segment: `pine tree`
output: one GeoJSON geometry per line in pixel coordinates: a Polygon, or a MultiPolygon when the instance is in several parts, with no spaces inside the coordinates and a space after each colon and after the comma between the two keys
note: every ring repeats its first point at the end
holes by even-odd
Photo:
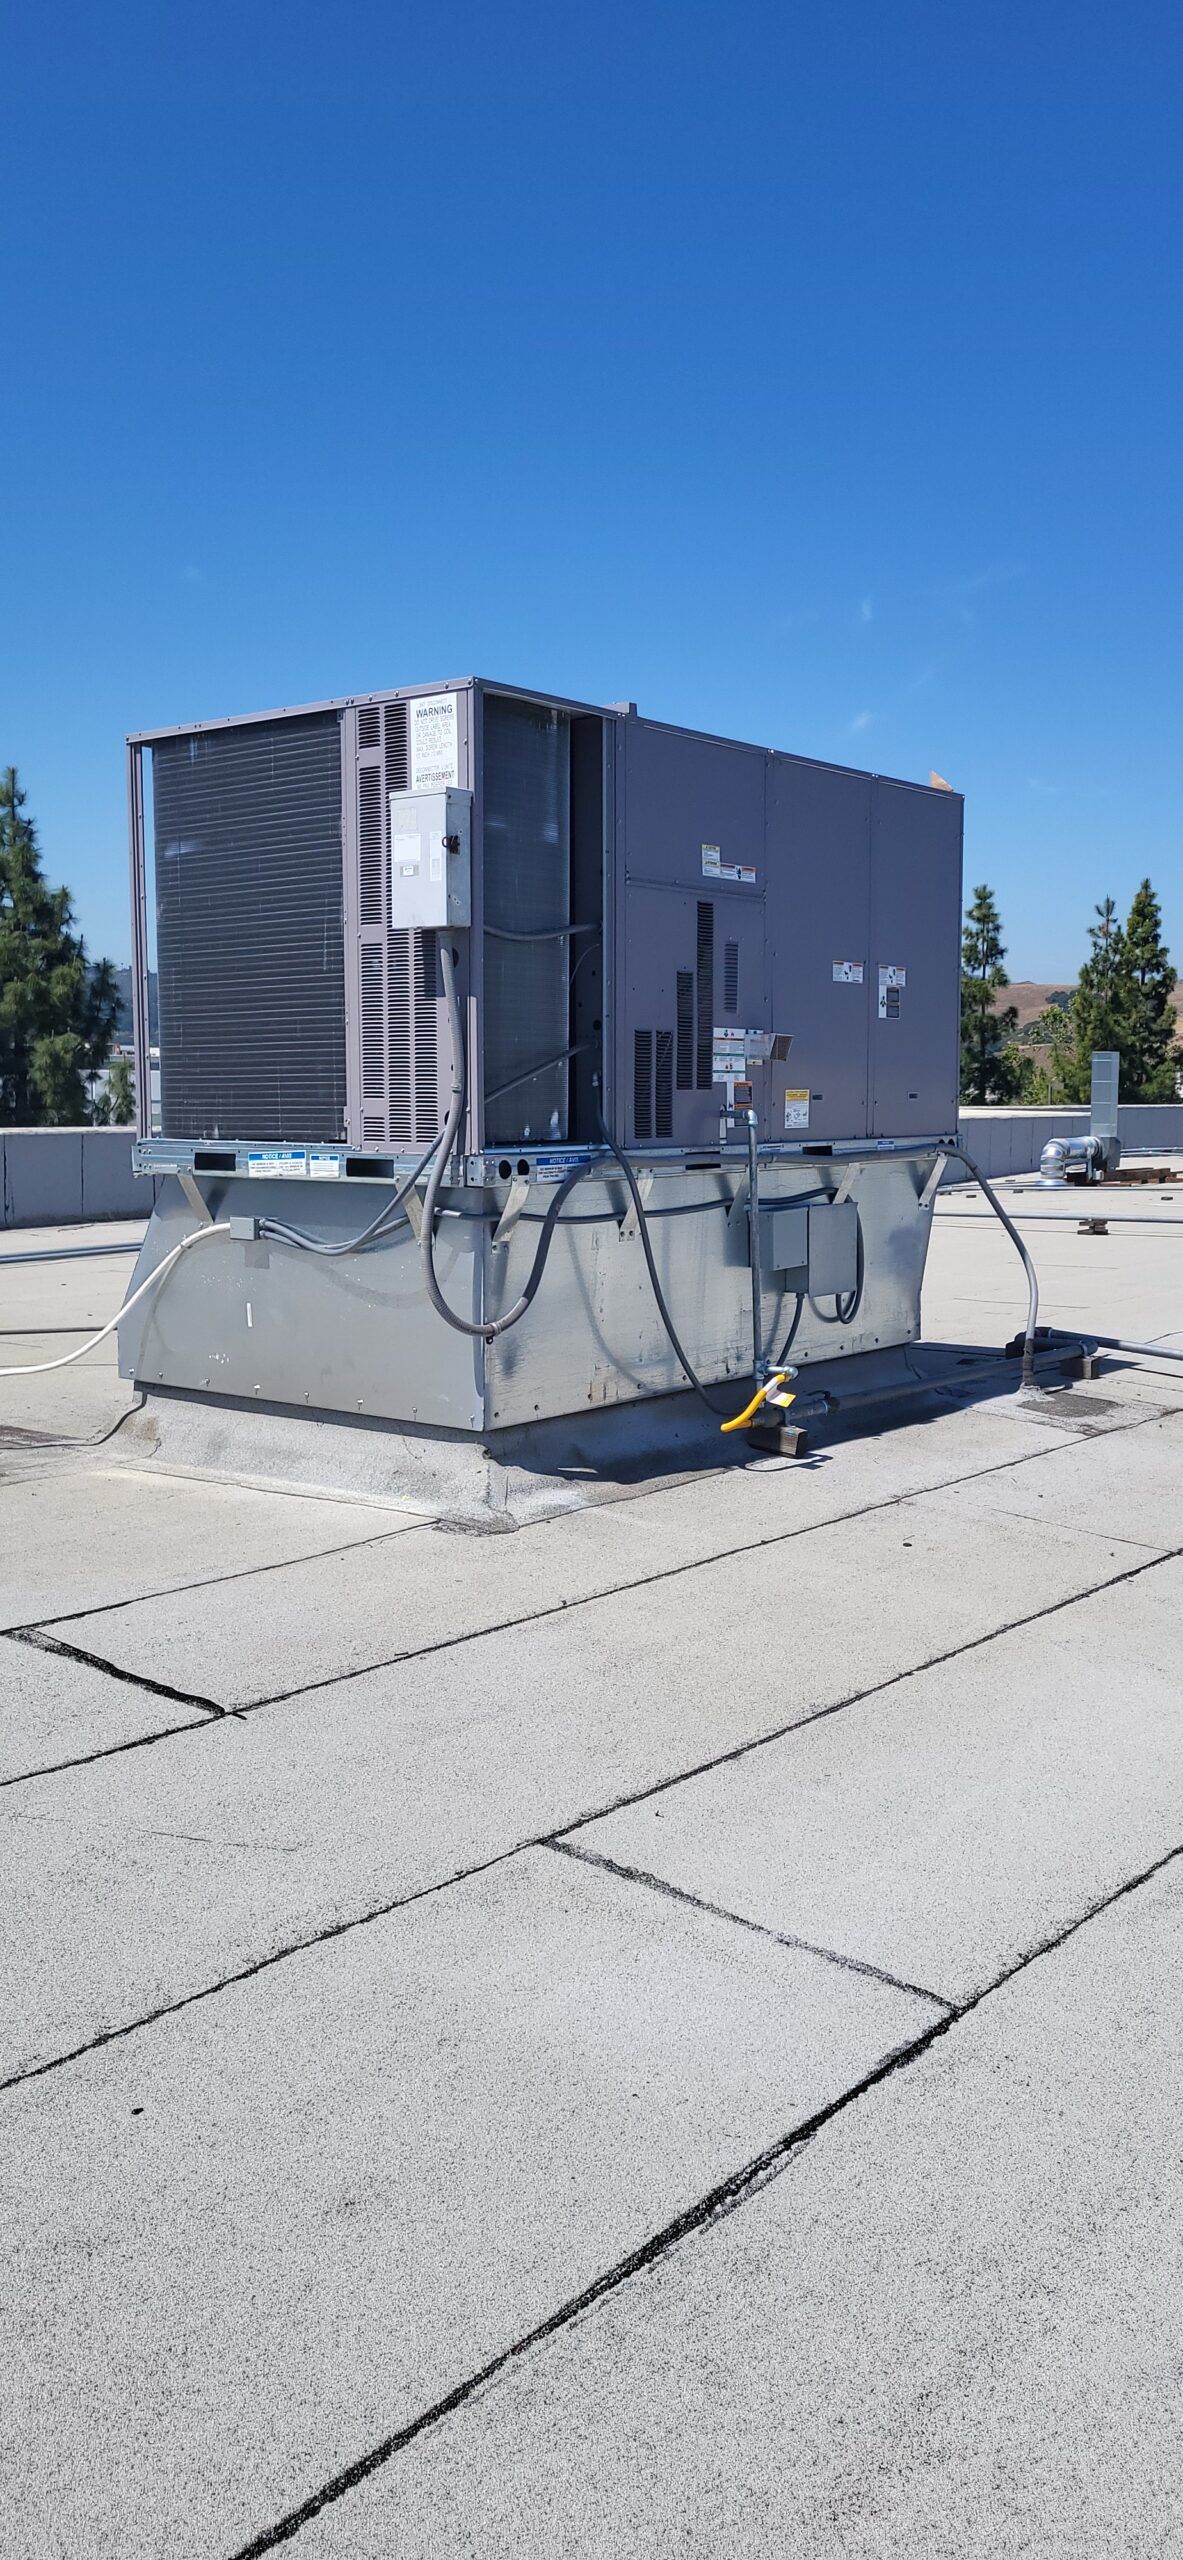
{"type": "Polygon", "coordinates": [[[961,1056],[961,1100],[980,1105],[1012,1100],[1020,1079],[1020,1070],[1012,1051],[1019,1017],[1014,1006],[997,1009],[996,996],[1010,983],[1003,965],[1006,950],[1001,939],[1001,924],[993,894],[985,884],[977,886],[966,917],[962,949],[961,1056]]]}
{"type": "Polygon", "coordinates": [[[130,1061],[124,1058],[116,1058],[111,1067],[108,1088],[109,1118],[112,1124],[121,1126],[131,1124],[135,1118],[135,1091],[133,1070],[130,1061]]]}
{"type": "Polygon", "coordinates": [[[1124,935],[1130,1029],[1128,1045],[1123,1052],[1121,1091],[1123,1100],[1155,1102],[1175,1100],[1183,1055],[1176,1043],[1176,1020],[1171,1000],[1177,980],[1163,936],[1159,903],[1149,879],[1144,879],[1133,898],[1124,935]]]}
{"type": "Polygon", "coordinates": [[[11,1124],[76,1123],[86,1119],[85,1072],[103,1065],[109,1055],[118,1008],[118,992],[112,963],[104,961],[90,968],[82,939],[75,931],[69,891],[50,888],[44,877],[33,822],[22,814],[26,800],[13,767],[0,776],[0,1122],[11,1124]]]}
{"type": "Polygon", "coordinates": [[[1063,1080],[1066,1099],[1077,1104],[1088,1103],[1091,1095],[1091,1063],[1093,1051],[1118,1051],[1123,1059],[1122,1088],[1124,1093],[1124,1062],[1133,1037],[1130,973],[1127,962],[1125,937],[1111,896],[1095,908],[1096,923],[1088,928],[1092,951],[1082,970],[1071,1004],[1073,1047],[1064,1064],[1063,1080]]]}

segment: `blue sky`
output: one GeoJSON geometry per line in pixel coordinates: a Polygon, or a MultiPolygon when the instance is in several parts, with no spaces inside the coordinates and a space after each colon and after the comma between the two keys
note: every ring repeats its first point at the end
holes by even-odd
{"type": "Polygon", "coordinates": [[[128,954],[122,741],[127,729],[477,670],[892,773],[943,773],[967,795],[967,879],[995,885],[1015,976],[1069,977],[1095,900],[1154,877],[1183,970],[1179,701],[1183,396],[1179,124],[1183,38],[1176,9],[931,5],[931,0],[733,8],[639,0],[587,9],[207,0],[201,10],[113,3],[6,12],[2,264],[6,392],[0,407],[0,760],[19,764],[53,877],[68,879],[93,948],[128,954]]]}

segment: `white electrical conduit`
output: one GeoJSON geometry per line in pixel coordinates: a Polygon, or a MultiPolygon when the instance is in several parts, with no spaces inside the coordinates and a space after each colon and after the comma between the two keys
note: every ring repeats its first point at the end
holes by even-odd
{"type": "Polygon", "coordinates": [[[231,1232],[228,1220],[203,1225],[188,1234],[170,1251],[100,1330],[69,1353],[47,1361],[19,1366],[0,1368],[0,1378],[17,1377],[41,1374],[71,1365],[106,1339],[134,1306],[159,1285],[183,1255],[190,1249],[210,1237],[231,1232]]]}

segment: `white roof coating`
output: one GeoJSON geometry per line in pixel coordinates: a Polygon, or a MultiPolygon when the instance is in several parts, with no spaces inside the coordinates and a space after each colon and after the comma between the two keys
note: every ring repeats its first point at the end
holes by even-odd
{"type": "MultiPolygon", "coordinates": [[[[1095,1381],[1039,1394],[943,1398],[808,1453],[632,1484],[597,1506],[480,1539],[384,1504],[164,1471],[120,1431],[132,1400],[110,1342],[69,1370],[0,1384],[0,1771],[6,1960],[0,2003],[7,2486],[21,2551],[148,2560],[294,2549],[311,2560],[624,2555],[1151,2553],[1179,2538],[1172,2380],[1180,2360],[1178,1986],[1183,1946],[1183,1365],[1111,1355],[1095,1381]]],[[[1183,1347],[1183,1185],[1074,1195],[1007,1192],[1038,1262],[1046,1322],[1183,1347]]],[[[132,1269],[128,1254],[29,1262],[31,1251],[134,1240],[135,1227],[0,1236],[0,1320],[8,1363],[49,1358],[111,1315],[132,1269]]],[[[939,1198],[923,1311],[926,1341],[997,1347],[1022,1325],[1026,1294],[1012,1246],[968,1189],[939,1198]]]]}

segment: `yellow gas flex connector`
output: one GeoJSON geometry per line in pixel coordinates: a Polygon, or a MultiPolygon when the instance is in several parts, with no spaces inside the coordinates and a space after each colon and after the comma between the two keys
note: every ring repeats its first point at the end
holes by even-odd
{"type": "Polygon", "coordinates": [[[773,1369],[748,1404],[740,1413],[720,1425],[721,1432],[737,1431],[750,1423],[763,1405],[769,1403],[783,1410],[788,1408],[795,1400],[794,1391],[785,1389],[785,1381],[797,1376],[796,1368],[773,1369]]]}

